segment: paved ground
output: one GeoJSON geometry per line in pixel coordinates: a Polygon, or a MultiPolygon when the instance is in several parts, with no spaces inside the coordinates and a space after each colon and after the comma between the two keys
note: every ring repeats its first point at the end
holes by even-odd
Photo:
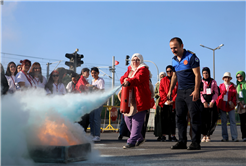
{"type": "MultiPolygon", "coordinates": [[[[246,142],[242,142],[241,136],[240,127],[238,127],[238,137],[241,142],[231,142],[231,137],[229,142],[221,142],[221,127],[217,125],[217,127],[212,137],[211,136],[212,141],[208,143],[201,143],[202,149],[197,151],[181,150],[171,150],[170,146],[176,143],[171,142],[157,142],[152,132],[147,132],[146,138],[146,142],[137,148],[131,149],[125,149],[121,148],[126,144],[126,137],[122,141],[118,141],[117,138],[118,134],[114,132],[101,133],[101,137],[102,141],[95,143],[93,146],[92,154],[90,159],[86,161],[76,162],[65,164],[71,166],[80,165],[93,166],[95,165],[100,166],[111,166],[115,165],[124,166],[136,165],[147,166],[152,165],[175,166],[181,165],[184,166],[209,166],[213,165],[228,166],[246,166],[246,142]]],[[[40,165],[65,165],[63,164],[37,164],[40,165]]],[[[227,131],[230,133],[229,126],[227,131]]],[[[188,145],[191,143],[189,139],[188,145]]]]}

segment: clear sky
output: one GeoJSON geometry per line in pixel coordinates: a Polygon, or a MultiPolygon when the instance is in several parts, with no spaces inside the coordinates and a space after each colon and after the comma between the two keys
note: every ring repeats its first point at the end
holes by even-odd
{"type": "MultiPolygon", "coordinates": [[[[13,61],[18,64],[20,59],[25,59],[28,57],[17,56],[6,54],[7,53],[44,58],[43,59],[29,58],[32,62],[41,62],[43,75],[46,75],[46,62],[52,63],[58,60],[63,60],[58,66],[68,68],[65,64],[66,59],[65,54],[74,52],[76,48],[80,48],[78,53],[84,55],[84,65],[76,69],[78,73],[83,67],[104,66],[112,66],[112,56],[121,63],[116,67],[116,85],[120,84],[119,79],[126,71],[125,60],[126,54],[131,56],[135,53],[141,53],[145,60],[153,61],[158,67],[160,72],[165,71],[165,67],[171,63],[173,55],[169,47],[169,42],[172,37],[180,37],[184,43],[184,48],[192,51],[198,56],[201,62],[201,70],[204,66],[211,68],[211,76],[213,72],[213,51],[199,46],[202,44],[211,48],[217,48],[221,43],[225,45],[215,52],[216,73],[215,77],[218,84],[222,83],[222,79],[224,72],[229,71],[232,75],[234,84],[236,81],[235,75],[237,71],[246,69],[245,46],[245,1],[239,1],[204,2],[194,1],[187,2],[177,1],[173,2],[163,1],[138,1],[134,2],[126,1],[91,2],[81,1],[71,2],[67,1],[47,2],[36,2],[32,1],[28,2],[9,2],[5,1],[1,6],[2,38],[1,53],[1,61],[6,69],[8,62],[13,61]]],[[[151,63],[145,62],[149,66],[153,76],[152,80],[154,85],[157,81],[157,71],[155,66],[151,63]]],[[[111,79],[105,75],[106,87],[111,86],[111,79]]],[[[109,69],[103,68],[101,70],[111,76],[109,69]]],[[[55,68],[56,64],[52,64],[51,69],[55,68]]]]}

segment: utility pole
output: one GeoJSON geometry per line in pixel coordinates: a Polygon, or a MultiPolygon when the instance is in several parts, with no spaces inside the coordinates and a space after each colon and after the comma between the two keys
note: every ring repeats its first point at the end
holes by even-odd
{"type": "MultiPolygon", "coordinates": [[[[114,88],[115,84],[115,56],[113,56],[112,59],[112,88],[114,88]]],[[[114,93],[112,96],[111,102],[111,106],[115,105],[114,104],[114,93]]]]}
{"type": "Polygon", "coordinates": [[[47,65],[47,77],[46,75],[48,81],[49,78],[49,65],[53,63],[49,63],[49,62],[45,65],[47,65]]]}

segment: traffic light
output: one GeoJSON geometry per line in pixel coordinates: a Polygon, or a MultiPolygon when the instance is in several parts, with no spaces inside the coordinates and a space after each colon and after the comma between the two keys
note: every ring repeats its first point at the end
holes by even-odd
{"type": "Polygon", "coordinates": [[[67,54],[69,53],[65,54],[65,58],[66,57],[70,59],[69,63],[67,60],[65,63],[65,65],[69,66],[69,69],[73,71],[75,71],[76,66],[75,65],[75,58],[76,60],[74,52],[73,54],[67,54]]]}
{"type": "Polygon", "coordinates": [[[126,60],[125,58],[126,62],[125,65],[128,66],[129,64],[130,59],[129,61],[130,56],[128,55],[126,55],[126,60]]]}
{"type": "Polygon", "coordinates": [[[84,62],[80,60],[85,57],[81,54],[77,54],[77,60],[76,67],[81,66],[81,64],[85,63],[84,62]]]}

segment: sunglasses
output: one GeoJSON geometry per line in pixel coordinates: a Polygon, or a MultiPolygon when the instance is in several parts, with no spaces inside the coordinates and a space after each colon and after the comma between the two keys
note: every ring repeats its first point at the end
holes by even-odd
{"type": "Polygon", "coordinates": [[[60,75],[52,75],[52,77],[58,77],[60,75]]]}
{"type": "Polygon", "coordinates": [[[242,78],[242,76],[238,76],[235,78],[242,78]]]}
{"type": "Polygon", "coordinates": [[[165,72],[170,73],[173,71],[171,70],[165,72]]]}

